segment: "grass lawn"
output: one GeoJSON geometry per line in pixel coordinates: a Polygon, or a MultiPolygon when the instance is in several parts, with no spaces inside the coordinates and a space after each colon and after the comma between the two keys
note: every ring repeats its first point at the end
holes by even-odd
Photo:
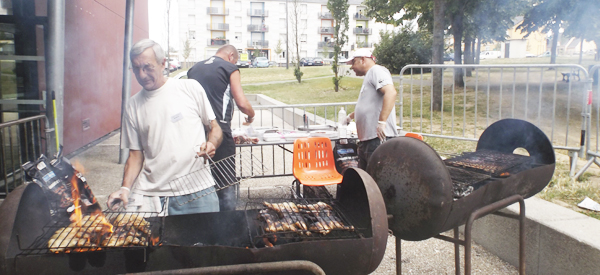
{"type": "MultiPolygon", "coordinates": [[[[290,66],[290,68],[280,67],[258,68],[240,68],[241,78],[242,84],[260,83],[265,82],[278,81],[295,80],[294,71],[294,67],[290,66]]],[[[305,79],[326,76],[333,76],[331,66],[312,66],[308,67],[301,67],[301,71],[304,73],[301,79],[305,79]]],[[[169,76],[173,77],[180,73],[188,70],[187,68],[183,68],[170,73],[169,76]]]]}
{"type": "MultiPolygon", "coordinates": [[[[292,82],[264,85],[257,85],[243,86],[246,94],[263,94],[287,104],[353,102],[357,100],[362,83],[362,79],[349,77],[343,78],[340,92],[334,92],[331,77],[305,80],[301,83],[292,82]]],[[[576,204],[582,201],[586,196],[600,203],[600,169],[593,166],[578,180],[570,179],[569,174],[569,159],[566,151],[556,150],[557,159],[555,175],[546,189],[536,195],[544,199],[600,219],[600,214],[578,208],[576,204]]],[[[293,70],[286,71],[285,68],[256,69],[241,69],[242,75],[242,83],[256,83],[279,80],[294,80],[293,70]]],[[[467,104],[462,107],[459,103],[455,103],[456,108],[454,112],[461,115],[459,120],[451,122],[451,95],[445,94],[444,98],[444,133],[448,134],[450,125],[455,125],[458,129],[462,129],[463,125],[457,125],[462,123],[462,108],[467,108],[467,122],[472,122],[474,114],[473,107],[473,89],[469,89],[466,94],[467,104]]],[[[476,146],[475,142],[426,137],[425,141],[430,145],[442,156],[463,152],[474,151],[476,146]]],[[[430,126],[430,115],[433,122],[440,121],[440,112],[429,113],[429,109],[426,105],[423,109],[423,115],[426,119],[424,132],[440,132],[441,126],[435,124],[430,126]]],[[[322,67],[303,67],[304,74],[303,79],[314,77],[331,75],[329,66],[322,67]]],[[[408,106],[411,102],[410,93],[404,93],[404,112],[403,116],[405,123],[410,119],[411,114],[414,120],[422,114],[411,112],[408,106]]],[[[479,120],[476,130],[475,125],[469,124],[465,128],[469,129],[471,138],[475,129],[479,134],[485,129],[485,125],[480,125],[479,120]]],[[[535,62],[539,64],[541,60],[549,63],[549,58],[530,58],[518,60],[535,62]]],[[[545,80],[552,81],[557,72],[542,72],[545,80]]],[[[505,64],[511,60],[497,59],[485,64],[505,64]]],[[[480,106],[477,110],[478,116],[485,117],[484,108],[480,106]]],[[[328,112],[327,117],[332,118],[334,112],[328,112]]],[[[323,111],[316,111],[318,115],[324,116],[323,111]]],[[[352,106],[347,110],[348,114],[353,111],[352,106]]],[[[575,64],[577,59],[573,62],[558,62],[575,64]]],[[[451,74],[451,70],[447,70],[445,77],[447,73],[451,74]]],[[[454,134],[460,137],[460,132],[454,134]]],[[[399,84],[395,83],[396,90],[399,84]]],[[[581,161],[578,168],[582,166],[581,161]]],[[[511,73],[503,77],[508,77],[511,73]]]]}

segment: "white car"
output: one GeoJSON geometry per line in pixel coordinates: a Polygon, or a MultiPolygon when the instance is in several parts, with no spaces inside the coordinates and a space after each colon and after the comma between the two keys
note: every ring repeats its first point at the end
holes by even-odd
{"type": "Polygon", "coordinates": [[[501,51],[485,51],[480,54],[480,59],[486,59],[501,58],[501,51]]]}

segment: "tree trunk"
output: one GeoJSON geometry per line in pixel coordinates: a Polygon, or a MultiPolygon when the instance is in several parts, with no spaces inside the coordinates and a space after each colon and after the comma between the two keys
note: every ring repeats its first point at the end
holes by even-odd
{"type": "MultiPolygon", "coordinates": [[[[444,0],[434,0],[434,21],[433,30],[432,53],[432,64],[443,64],[444,38],[444,4],[445,4],[444,0]]],[[[432,108],[435,111],[441,111],[442,101],[442,91],[443,87],[442,84],[443,70],[435,68],[432,72],[433,89],[432,108]]]]}
{"type": "MultiPolygon", "coordinates": [[[[464,64],[473,64],[472,42],[472,39],[470,35],[465,35],[464,42],[465,51],[464,52],[465,59],[464,64]]],[[[467,68],[466,70],[466,74],[467,78],[472,76],[471,72],[471,68],[467,68]]]]}
{"type": "MultiPolygon", "coordinates": [[[[461,46],[463,30],[463,14],[458,12],[453,19],[452,25],[452,29],[454,40],[455,64],[459,65],[462,64],[462,53],[461,46]]],[[[464,76],[463,69],[455,69],[454,76],[454,83],[456,87],[464,87],[464,82],[463,78],[464,76]]]]}
{"type": "Polygon", "coordinates": [[[476,48],[475,61],[474,63],[476,64],[480,64],[480,57],[481,43],[481,39],[477,39],[477,44],[476,48]]]}
{"type": "Polygon", "coordinates": [[[551,49],[551,59],[550,64],[556,64],[557,51],[557,47],[559,34],[560,25],[559,24],[555,24],[555,25],[552,31],[553,31],[553,35],[551,49]]]}
{"type": "Polygon", "coordinates": [[[581,65],[582,63],[583,47],[584,39],[582,36],[580,46],[579,62],[578,64],[581,65]]]}

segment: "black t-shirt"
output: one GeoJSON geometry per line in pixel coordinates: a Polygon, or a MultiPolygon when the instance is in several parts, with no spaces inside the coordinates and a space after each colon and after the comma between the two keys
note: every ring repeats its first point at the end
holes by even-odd
{"type": "Polygon", "coordinates": [[[231,132],[231,121],[234,107],[233,104],[234,104],[230,88],[230,75],[238,69],[236,65],[230,63],[217,56],[213,56],[208,59],[197,63],[188,71],[188,79],[195,79],[203,86],[215,114],[216,118],[224,132],[231,132]]]}

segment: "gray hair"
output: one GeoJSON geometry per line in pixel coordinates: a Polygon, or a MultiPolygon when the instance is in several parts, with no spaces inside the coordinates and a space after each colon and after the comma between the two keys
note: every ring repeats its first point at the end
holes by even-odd
{"type": "Polygon", "coordinates": [[[157,63],[162,64],[165,58],[165,54],[164,51],[160,45],[154,41],[150,39],[142,39],[133,45],[130,51],[130,60],[132,60],[141,54],[147,49],[150,48],[154,51],[157,63]]]}

